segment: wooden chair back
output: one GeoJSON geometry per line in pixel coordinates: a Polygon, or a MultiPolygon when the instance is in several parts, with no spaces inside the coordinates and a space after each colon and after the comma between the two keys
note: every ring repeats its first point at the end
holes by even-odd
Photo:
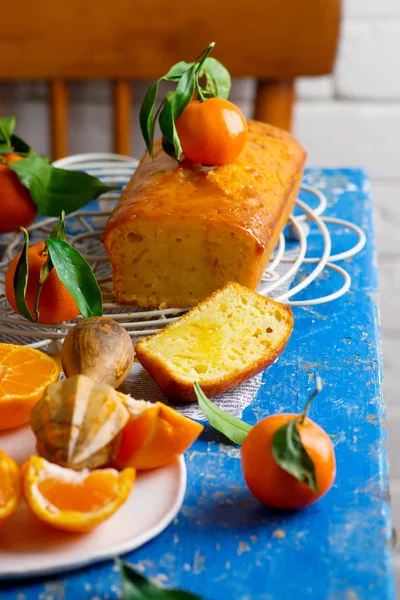
{"type": "Polygon", "coordinates": [[[49,94],[52,158],[57,159],[68,154],[68,80],[113,80],[114,148],[117,153],[129,154],[132,93],[131,81],[157,78],[166,72],[171,65],[180,60],[191,61],[211,40],[217,43],[214,54],[230,71],[233,77],[252,77],[258,80],[254,117],[290,130],[295,77],[328,74],[332,69],[338,40],[341,0],[173,0],[112,0],[23,0],[19,2],[7,2],[2,8],[2,26],[0,30],[0,81],[45,80],[49,82],[49,94]]]}

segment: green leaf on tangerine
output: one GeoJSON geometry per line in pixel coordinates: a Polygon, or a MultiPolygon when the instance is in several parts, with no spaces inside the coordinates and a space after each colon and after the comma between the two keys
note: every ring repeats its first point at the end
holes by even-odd
{"type": "Polygon", "coordinates": [[[207,83],[206,86],[206,90],[213,95],[211,96],[227,99],[229,96],[231,85],[231,78],[229,72],[219,61],[212,57],[207,57],[204,63],[203,68],[207,83]]]}
{"type": "Polygon", "coordinates": [[[233,442],[239,445],[243,444],[245,438],[252,428],[252,426],[237,418],[218,407],[211,401],[206,396],[198,383],[194,383],[194,388],[200,408],[205,415],[209,423],[218,431],[222,433],[233,442]]]}
{"type": "Polygon", "coordinates": [[[196,81],[195,73],[198,65],[195,63],[183,73],[177,86],[171,97],[171,101],[173,109],[173,118],[175,122],[183,112],[183,111],[192,99],[194,93],[196,81]]]}
{"type": "Polygon", "coordinates": [[[20,230],[23,232],[25,240],[24,246],[17,264],[13,280],[13,285],[16,305],[18,312],[30,321],[34,321],[26,302],[26,291],[28,282],[29,270],[28,254],[29,242],[29,234],[25,228],[21,227],[20,230]]]}
{"type": "Polygon", "coordinates": [[[152,159],[153,155],[154,131],[155,127],[154,110],[160,81],[158,80],[148,90],[143,101],[140,111],[139,120],[142,134],[149,154],[152,159]]]}
{"type": "Polygon", "coordinates": [[[36,205],[39,213],[48,216],[59,216],[62,209],[68,214],[82,207],[100,195],[110,191],[120,189],[118,186],[107,186],[98,179],[83,172],[71,171],[56,168],[49,164],[48,160],[33,153],[33,154],[22,160],[8,165],[17,175],[22,184],[29,189],[32,199],[36,205]]]}
{"type": "Polygon", "coordinates": [[[275,433],[272,442],[272,448],[274,459],[280,467],[300,481],[306,483],[314,492],[318,492],[318,488],[314,464],[311,458],[302,444],[299,432],[297,426],[300,418],[296,418],[279,428],[275,433]]]}
{"type": "Polygon", "coordinates": [[[11,140],[16,124],[16,117],[4,117],[0,119],[0,145],[11,149],[11,140]]]}
{"type": "Polygon", "coordinates": [[[160,114],[159,119],[160,128],[163,135],[174,147],[176,160],[179,160],[182,154],[182,150],[178,135],[176,129],[174,119],[174,110],[172,102],[172,94],[174,93],[169,93],[166,98],[164,106],[160,114]]]}
{"type": "MultiPolygon", "coordinates": [[[[35,301],[34,316],[35,320],[38,320],[40,315],[39,310],[39,302],[44,282],[45,282],[53,268],[53,265],[50,254],[48,251],[46,262],[42,266],[40,271],[39,280],[39,284],[37,293],[35,301]]],[[[51,238],[59,239],[66,242],[65,214],[63,210],[60,217],[60,218],[53,229],[50,235],[51,238]]]]}
{"type": "Polygon", "coordinates": [[[81,313],[86,318],[97,316],[102,316],[102,295],[96,279],[89,264],[83,256],[74,248],[66,242],[55,238],[50,238],[45,242],[53,265],[60,280],[70,292],[74,298],[81,313]]]}

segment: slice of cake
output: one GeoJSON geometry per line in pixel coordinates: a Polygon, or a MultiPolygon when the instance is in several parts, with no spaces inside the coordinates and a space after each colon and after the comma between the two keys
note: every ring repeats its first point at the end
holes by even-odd
{"type": "Polygon", "coordinates": [[[179,163],[164,152],[159,141],[154,146],[154,162],[146,153],[111,216],[103,235],[103,241],[112,266],[114,296],[117,302],[148,307],[193,307],[230,280],[256,290],[273,250],[292,210],[300,185],[305,158],[305,151],[293,136],[268,124],[250,121],[248,125],[248,137],[244,149],[234,162],[212,168],[205,168],[185,160],[179,163]]]}
{"type": "Polygon", "coordinates": [[[228,283],[186,314],[157,333],[138,342],[135,347],[139,361],[170,400],[177,403],[196,401],[193,384],[198,381],[206,394],[211,397],[238,385],[270,365],[284,349],[293,329],[293,316],[290,307],[260,295],[236,283],[228,283]]]}

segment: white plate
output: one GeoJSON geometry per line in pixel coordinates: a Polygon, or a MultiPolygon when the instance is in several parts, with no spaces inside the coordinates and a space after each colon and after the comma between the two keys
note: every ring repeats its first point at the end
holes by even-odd
{"type": "MultiPolygon", "coordinates": [[[[16,513],[0,528],[0,579],[48,574],[74,568],[80,567],[136,549],[162,532],[176,516],[182,504],[186,487],[186,469],[183,456],[178,461],[166,467],[138,475],[136,482],[129,498],[116,514],[92,532],[84,534],[72,534],[56,530],[42,523],[31,514],[23,501],[16,513]]],[[[15,431],[0,434],[0,447],[21,464],[34,453],[35,439],[29,427],[25,427],[15,431]]]]}

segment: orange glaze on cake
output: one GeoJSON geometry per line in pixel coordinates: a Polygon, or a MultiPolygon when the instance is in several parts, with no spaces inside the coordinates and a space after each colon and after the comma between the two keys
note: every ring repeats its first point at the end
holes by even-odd
{"type": "Polygon", "coordinates": [[[163,152],[160,140],[155,144],[153,162],[146,152],[111,216],[103,235],[103,240],[112,265],[114,294],[117,301],[146,307],[169,306],[183,307],[195,305],[228,281],[235,281],[252,289],[256,289],[273,250],[290,214],[298,192],[305,160],[305,152],[296,139],[288,133],[263,123],[250,120],[246,146],[238,158],[232,163],[208,169],[184,160],[180,164],[163,152]]]}

